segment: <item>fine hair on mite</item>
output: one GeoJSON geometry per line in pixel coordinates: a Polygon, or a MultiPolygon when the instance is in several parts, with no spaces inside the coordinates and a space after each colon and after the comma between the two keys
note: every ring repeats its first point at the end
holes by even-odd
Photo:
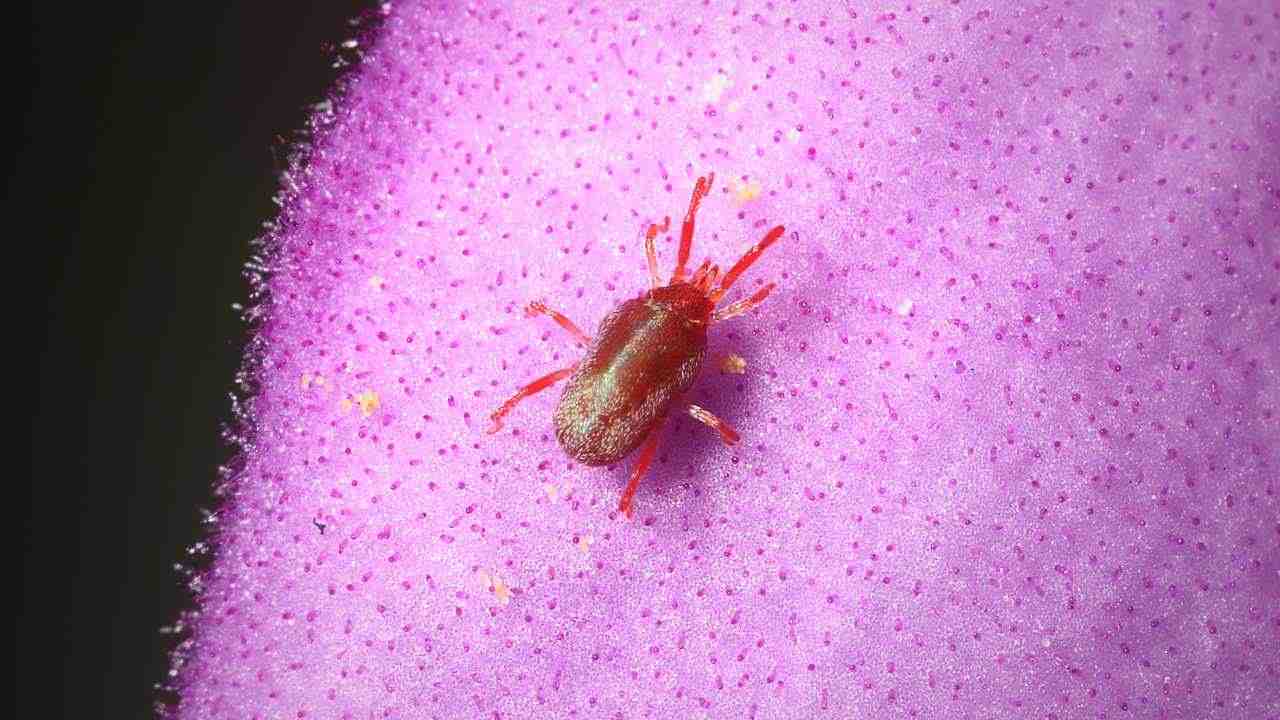
{"type": "MultiPolygon", "coordinates": [[[[589,466],[611,465],[640,447],[640,454],[617,507],[628,518],[632,517],[634,493],[653,459],[661,429],[669,412],[692,386],[705,357],[708,326],[741,315],[762,304],[776,285],[768,283],[749,296],[718,309],[717,305],[736,281],[785,231],[783,226],[775,226],[725,273],[707,259],[690,275],[686,268],[691,253],[696,215],[714,180],[714,173],[697,178],[683,223],[674,272],[664,285],[659,274],[654,238],[671,227],[667,216],[661,225],[650,225],[644,236],[650,288],[638,297],[623,302],[604,318],[594,336],[589,336],[563,314],[536,300],[526,307],[526,316],[548,315],[587,349],[585,356],[577,362],[547,374],[522,387],[491,414],[490,434],[500,431],[505,416],[524,399],[568,378],[567,384],[553,414],[557,440],[569,456],[589,466]]],[[[692,403],[683,407],[693,418],[717,431],[726,445],[737,444],[739,433],[710,411],[692,403]]]]}

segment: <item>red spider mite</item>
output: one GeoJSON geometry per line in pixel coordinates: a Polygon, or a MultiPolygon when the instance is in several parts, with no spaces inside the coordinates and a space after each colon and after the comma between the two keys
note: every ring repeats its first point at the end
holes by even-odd
{"type": "MultiPolygon", "coordinates": [[[[564,315],[537,301],[526,307],[526,317],[547,314],[588,349],[583,360],[539,378],[523,387],[493,412],[489,434],[498,432],[505,416],[522,400],[568,377],[568,383],[553,414],[557,440],[570,457],[589,466],[611,465],[642,446],[641,452],[617,507],[630,519],[633,497],[639,482],[653,460],[660,431],[668,412],[691,386],[704,360],[708,325],[741,315],[762,303],[776,285],[770,282],[752,295],[717,310],[716,306],[734,283],[784,232],[783,226],[774,227],[724,274],[707,260],[688,278],[685,267],[691,252],[696,212],[711,188],[714,173],[697,179],[683,224],[675,270],[667,285],[660,284],[654,238],[671,227],[669,216],[661,226],[649,225],[645,246],[651,288],[639,297],[623,302],[602,321],[593,339],[564,315]]],[[[717,431],[728,446],[737,443],[740,437],[729,425],[704,408],[689,403],[688,414],[717,431]]]]}

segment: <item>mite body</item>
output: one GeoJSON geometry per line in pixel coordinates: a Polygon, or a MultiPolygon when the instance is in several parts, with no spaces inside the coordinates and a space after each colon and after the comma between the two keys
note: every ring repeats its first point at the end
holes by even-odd
{"type": "MultiPolygon", "coordinates": [[[[565,316],[536,301],[527,308],[527,315],[547,314],[587,348],[586,356],[579,362],[539,378],[518,391],[492,414],[491,434],[502,428],[502,419],[519,401],[568,377],[568,383],[553,415],[557,439],[568,455],[589,466],[613,464],[639,447],[643,448],[618,506],[630,518],[634,491],[651,462],[663,422],[695,380],[704,359],[708,326],[742,314],[763,302],[775,285],[769,283],[750,296],[716,311],[716,305],[740,275],[785,232],[781,226],[775,227],[725,274],[707,260],[689,277],[686,272],[698,206],[709,191],[714,174],[697,180],[683,225],[675,271],[666,285],[660,284],[654,242],[657,233],[669,229],[669,218],[661,226],[651,225],[645,236],[651,288],[640,297],[622,303],[602,321],[594,338],[589,337],[565,316]]],[[[710,412],[692,403],[686,407],[691,416],[719,432],[726,445],[738,442],[738,433],[710,412]]]]}
{"type": "Polygon", "coordinates": [[[686,284],[656,288],[641,298],[626,301],[602,321],[592,346],[570,379],[553,415],[558,441],[570,456],[587,465],[608,465],[628,455],[667,414],[670,408],[692,385],[701,366],[706,346],[706,321],[712,307],[704,294],[686,284]]]}

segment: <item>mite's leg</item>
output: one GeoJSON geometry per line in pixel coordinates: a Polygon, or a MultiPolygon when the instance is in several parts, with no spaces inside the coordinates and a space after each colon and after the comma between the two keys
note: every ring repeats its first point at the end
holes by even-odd
{"type": "Polygon", "coordinates": [[[747,251],[723,277],[719,287],[709,295],[713,303],[718,302],[730,288],[739,276],[749,268],[760,256],[765,250],[780,238],[785,231],[783,226],[776,226],[762,240],[747,251]]]}
{"type": "Polygon", "coordinates": [[[689,279],[689,283],[697,287],[704,283],[710,266],[710,260],[706,259],[698,268],[689,279]]]}
{"type": "Polygon", "coordinates": [[[646,233],[646,241],[645,246],[651,289],[655,289],[661,285],[654,242],[656,237],[659,232],[666,232],[670,226],[670,217],[665,217],[662,225],[650,225],[646,233]]]}
{"type": "Polygon", "coordinates": [[[693,190],[688,210],[683,223],[676,267],[671,279],[671,284],[683,279],[691,251],[696,215],[701,201],[710,191],[711,184],[714,180],[714,173],[710,173],[705,177],[699,177],[693,190]]]}
{"type": "Polygon", "coordinates": [[[718,265],[711,265],[699,282],[695,283],[702,292],[707,293],[714,284],[719,276],[720,270],[718,265]]]}
{"type": "Polygon", "coordinates": [[[632,501],[640,480],[646,472],[652,461],[656,448],[661,427],[659,426],[651,430],[649,435],[642,446],[640,454],[631,474],[629,481],[621,497],[618,508],[627,518],[631,518],[633,513],[632,501]]]}
{"type": "Polygon", "coordinates": [[[568,367],[548,374],[535,380],[522,388],[498,408],[491,416],[492,424],[487,433],[492,434],[498,432],[502,427],[502,418],[512,410],[522,400],[545,389],[570,376],[577,369],[577,363],[568,367]]]}
{"type": "Polygon", "coordinates": [[[763,302],[775,287],[775,283],[769,283],[749,297],[737,301],[715,312],[712,318],[712,322],[719,322],[745,314],[763,302]]]}
{"type": "Polygon", "coordinates": [[[581,329],[563,314],[549,308],[542,301],[536,301],[529,304],[525,310],[526,317],[533,317],[540,314],[547,315],[568,332],[580,343],[585,346],[590,345],[590,337],[584,333],[581,329]]]}
{"type": "Polygon", "coordinates": [[[724,443],[731,446],[739,442],[740,438],[737,432],[725,422],[707,410],[695,404],[691,404],[688,409],[690,415],[699,421],[718,431],[724,443]]]}

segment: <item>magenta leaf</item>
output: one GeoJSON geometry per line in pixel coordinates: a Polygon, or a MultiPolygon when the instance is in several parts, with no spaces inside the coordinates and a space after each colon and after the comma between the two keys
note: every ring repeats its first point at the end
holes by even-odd
{"type": "MultiPolygon", "coordinates": [[[[829,3],[394,4],[372,37],[344,92],[319,113],[313,148],[286,180],[283,211],[263,262],[246,445],[215,525],[215,552],[174,664],[180,718],[914,718],[1280,718],[1280,96],[1280,10],[1268,2],[1085,3],[923,3],[875,8],[829,3]],[[744,276],[727,301],[778,283],[762,307],[712,329],[709,361],[689,398],[733,424],[744,440],[733,450],[686,414],[670,419],[630,522],[615,511],[631,461],[604,470],[570,463],[551,432],[555,390],[524,401],[497,435],[485,435],[489,413],[519,386],[574,361],[583,350],[547,317],[524,319],[523,306],[541,298],[591,332],[609,309],[647,287],[642,228],[682,214],[697,175],[718,175],[700,217],[693,259],[730,263],[776,223],[789,233],[744,276]]],[[[674,263],[676,242],[665,232],[658,245],[664,271],[674,263]]]]}

